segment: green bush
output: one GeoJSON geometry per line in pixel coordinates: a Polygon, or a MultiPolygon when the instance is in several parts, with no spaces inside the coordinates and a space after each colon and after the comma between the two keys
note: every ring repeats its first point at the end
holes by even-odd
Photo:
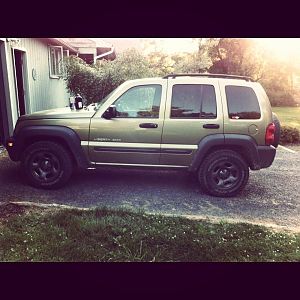
{"type": "Polygon", "coordinates": [[[280,144],[295,143],[299,143],[300,141],[300,133],[298,129],[288,126],[282,126],[281,129],[280,140],[280,144]]]}
{"type": "Polygon", "coordinates": [[[83,97],[87,104],[100,101],[114,89],[127,80],[148,77],[152,77],[156,75],[145,58],[138,52],[133,49],[120,54],[115,60],[111,61],[103,60],[99,61],[94,65],[88,65],[80,58],[73,56],[69,57],[65,62],[65,78],[69,92],[74,95],[78,93],[83,97]]]}

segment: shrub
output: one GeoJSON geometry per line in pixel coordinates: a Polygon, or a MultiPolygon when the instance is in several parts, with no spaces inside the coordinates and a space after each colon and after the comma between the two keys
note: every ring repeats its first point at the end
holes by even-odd
{"type": "Polygon", "coordinates": [[[140,53],[133,49],[120,54],[114,61],[101,60],[96,62],[98,63],[94,65],[88,65],[80,58],[72,56],[67,59],[65,63],[65,79],[67,83],[67,88],[71,94],[80,94],[84,99],[87,104],[100,101],[114,89],[127,80],[155,76],[155,73],[151,69],[148,62],[140,53]]]}
{"type": "Polygon", "coordinates": [[[300,141],[300,134],[299,129],[288,126],[283,126],[281,127],[280,144],[295,143],[299,143],[300,141]]]}

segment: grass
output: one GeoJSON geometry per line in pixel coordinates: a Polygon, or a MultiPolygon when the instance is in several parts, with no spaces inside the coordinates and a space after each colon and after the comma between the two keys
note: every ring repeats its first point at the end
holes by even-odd
{"type": "Polygon", "coordinates": [[[177,217],[168,217],[160,215],[149,215],[142,212],[135,212],[121,209],[115,210],[104,208],[90,211],[68,210],[50,211],[46,213],[33,212],[3,219],[0,225],[0,261],[87,261],[118,262],[167,262],[180,261],[197,262],[228,261],[232,262],[269,261],[300,261],[300,239],[298,235],[273,232],[261,226],[241,223],[237,224],[231,224],[224,222],[214,224],[207,221],[198,221],[177,217]]]}
{"type": "Polygon", "coordinates": [[[296,128],[299,130],[300,130],[300,107],[272,107],[273,112],[274,112],[277,114],[282,125],[289,126],[296,128]]]}

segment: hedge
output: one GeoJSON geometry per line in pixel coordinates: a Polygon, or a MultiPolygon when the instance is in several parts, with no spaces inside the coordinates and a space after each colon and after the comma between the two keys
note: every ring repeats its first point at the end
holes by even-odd
{"type": "Polygon", "coordinates": [[[280,144],[295,143],[300,143],[300,133],[298,129],[290,126],[281,126],[280,143],[280,144]]]}

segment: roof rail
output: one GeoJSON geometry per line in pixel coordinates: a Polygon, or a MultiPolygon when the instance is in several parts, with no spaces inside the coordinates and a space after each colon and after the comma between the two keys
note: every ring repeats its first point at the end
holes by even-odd
{"type": "Polygon", "coordinates": [[[173,78],[180,77],[188,76],[195,77],[202,77],[219,78],[238,79],[242,79],[248,81],[254,81],[251,77],[235,75],[221,74],[200,73],[199,73],[177,73],[172,74],[169,74],[163,77],[163,79],[173,78]]]}

